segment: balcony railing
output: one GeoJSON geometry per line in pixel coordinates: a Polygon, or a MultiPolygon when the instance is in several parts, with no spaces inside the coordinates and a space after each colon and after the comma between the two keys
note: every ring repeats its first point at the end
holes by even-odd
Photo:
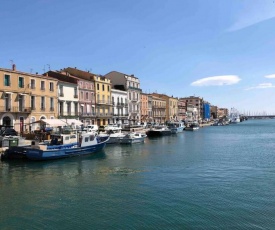
{"type": "Polygon", "coordinates": [[[84,117],[94,117],[97,115],[94,113],[89,113],[83,112],[79,112],[79,116],[84,117]]]}
{"type": "Polygon", "coordinates": [[[118,117],[128,117],[130,115],[128,114],[113,114],[113,116],[118,117]]]}
{"type": "Polygon", "coordinates": [[[78,98],[78,95],[74,95],[74,98],[78,98]]]}
{"type": "Polygon", "coordinates": [[[12,107],[6,106],[0,106],[0,111],[7,112],[22,113],[31,113],[31,107],[11,106],[12,107]]]}
{"type": "Polygon", "coordinates": [[[136,98],[132,98],[131,101],[136,102],[138,101],[138,98],[134,97],[136,98]]]}
{"type": "Polygon", "coordinates": [[[59,93],[59,96],[62,97],[64,96],[64,93],[59,93]]]}
{"type": "Polygon", "coordinates": [[[95,103],[99,104],[110,105],[114,104],[113,103],[107,100],[99,100],[95,103]]]}

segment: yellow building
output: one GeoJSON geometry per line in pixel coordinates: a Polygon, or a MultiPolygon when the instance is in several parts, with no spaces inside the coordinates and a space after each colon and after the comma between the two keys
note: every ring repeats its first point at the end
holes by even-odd
{"type": "Polygon", "coordinates": [[[160,97],[157,95],[153,94],[152,97],[152,111],[153,121],[159,123],[164,123],[166,120],[166,102],[165,98],[160,97]]]}
{"type": "Polygon", "coordinates": [[[0,83],[0,125],[5,126],[13,126],[15,130],[21,133],[25,131],[33,130],[36,128],[35,124],[29,125],[32,123],[43,118],[57,118],[57,80],[36,74],[25,73],[16,70],[16,66],[13,65],[12,69],[6,69],[0,68],[0,79],[4,79],[0,83]]]}
{"type": "Polygon", "coordinates": [[[166,101],[165,116],[165,121],[177,121],[178,119],[178,98],[171,97],[164,94],[153,93],[152,95],[155,97],[157,97],[162,99],[166,101]]]}
{"type": "Polygon", "coordinates": [[[112,105],[111,86],[111,80],[103,76],[94,76],[95,87],[96,105],[96,110],[97,124],[98,126],[102,125],[106,125],[110,123],[113,117],[112,110],[112,105]]]}

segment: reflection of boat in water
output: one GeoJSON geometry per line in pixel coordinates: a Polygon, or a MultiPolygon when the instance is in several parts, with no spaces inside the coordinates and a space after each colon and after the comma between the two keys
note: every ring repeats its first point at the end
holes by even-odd
{"type": "Polygon", "coordinates": [[[152,128],[146,132],[147,136],[149,137],[153,137],[164,136],[171,135],[171,130],[166,127],[168,126],[154,126],[154,128],[152,128]]]}
{"type": "Polygon", "coordinates": [[[194,131],[199,129],[200,127],[198,123],[190,123],[192,124],[188,124],[185,128],[186,131],[194,131]]]}
{"type": "Polygon", "coordinates": [[[120,138],[120,143],[123,144],[131,144],[144,142],[144,139],[148,136],[145,134],[140,133],[132,132],[134,133],[130,133],[126,134],[123,138],[120,138]]]}
{"type": "Polygon", "coordinates": [[[185,127],[184,123],[182,122],[169,122],[167,125],[169,129],[170,129],[172,134],[179,133],[179,132],[183,132],[183,131],[185,127]]]}
{"type": "Polygon", "coordinates": [[[95,133],[83,133],[79,135],[77,134],[55,134],[51,136],[52,138],[50,142],[45,142],[37,144],[37,146],[33,140],[31,147],[11,147],[5,151],[1,159],[17,159],[42,160],[50,160],[70,157],[91,154],[98,151],[102,150],[105,146],[107,141],[109,140],[109,136],[105,137],[100,137],[95,133]]]}

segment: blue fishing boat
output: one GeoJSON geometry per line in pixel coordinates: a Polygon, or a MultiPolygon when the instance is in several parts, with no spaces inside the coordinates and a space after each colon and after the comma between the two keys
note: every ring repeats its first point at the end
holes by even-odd
{"type": "Polygon", "coordinates": [[[84,133],[80,134],[60,134],[51,136],[51,141],[47,141],[36,145],[34,141],[30,147],[11,147],[5,151],[1,158],[2,160],[9,159],[16,159],[41,160],[51,160],[84,155],[91,154],[101,150],[105,147],[106,143],[109,139],[109,136],[104,137],[100,137],[95,133],[84,133]]]}

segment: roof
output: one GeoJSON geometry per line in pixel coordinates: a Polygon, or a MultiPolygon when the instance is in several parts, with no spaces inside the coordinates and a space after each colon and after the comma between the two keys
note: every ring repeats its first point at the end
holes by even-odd
{"type": "Polygon", "coordinates": [[[60,81],[66,82],[68,83],[77,84],[77,79],[73,77],[69,76],[66,75],[58,72],[53,71],[49,71],[44,74],[43,75],[47,77],[51,77],[56,79],[60,81]]]}
{"type": "Polygon", "coordinates": [[[62,71],[68,72],[70,74],[76,77],[77,77],[87,80],[94,80],[94,76],[98,76],[97,75],[89,72],[80,70],[75,68],[67,67],[69,68],[64,68],[62,71]]]}

